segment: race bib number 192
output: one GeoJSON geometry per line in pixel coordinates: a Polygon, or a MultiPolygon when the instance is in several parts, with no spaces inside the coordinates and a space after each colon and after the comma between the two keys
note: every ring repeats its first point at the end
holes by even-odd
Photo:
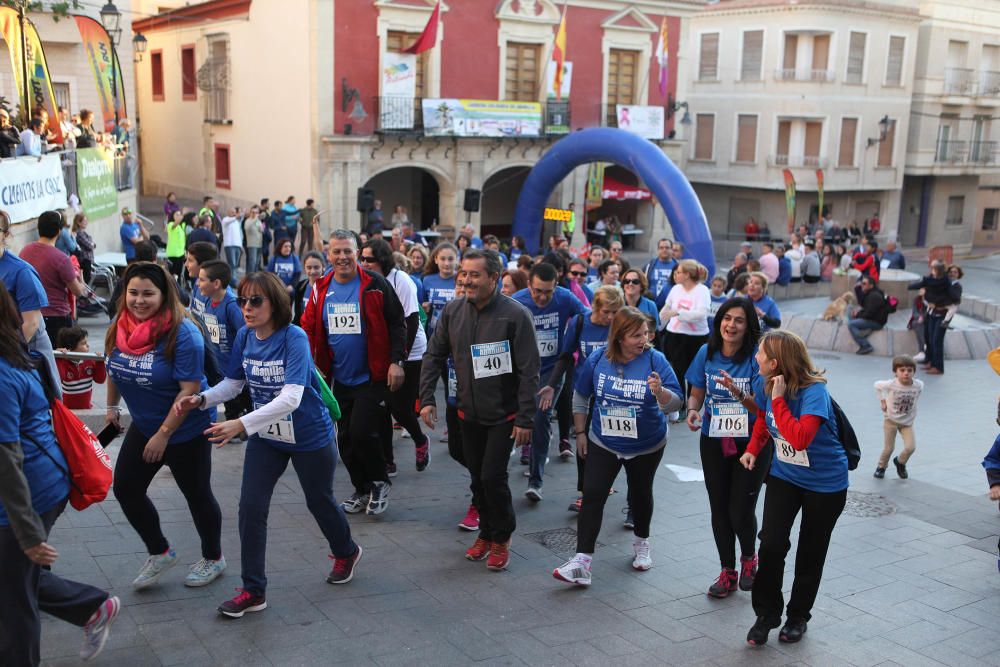
{"type": "Polygon", "coordinates": [[[478,379],[500,375],[512,372],[512,365],[509,340],[505,340],[495,343],[473,344],[471,347],[474,378],[478,379]]]}
{"type": "Polygon", "coordinates": [[[359,304],[355,303],[343,303],[341,304],[331,304],[330,308],[327,312],[327,317],[328,333],[331,335],[340,335],[361,334],[361,324],[359,304]]]}

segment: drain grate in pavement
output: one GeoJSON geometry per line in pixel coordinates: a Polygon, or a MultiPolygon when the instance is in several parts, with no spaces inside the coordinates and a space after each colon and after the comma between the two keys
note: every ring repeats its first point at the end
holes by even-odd
{"type": "Polygon", "coordinates": [[[841,356],[833,354],[821,352],[810,351],[810,357],[814,359],[836,360],[840,360],[841,356]]]}
{"type": "Polygon", "coordinates": [[[844,513],[851,516],[869,518],[891,515],[895,513],[897,509],[896,505],[881,495],[870,493],[853,492],[849,490],[844,513]]]}
{"type": "MultiPolygon", "coordinates": [[[[575,552],[577,547],[577,533],[576,529],[568,527],[554,529],[538,532],[525,534],[524,537],[531,540],[556,553],[575,552]]],[[[605,546],[601,543],[597,542],[597,546],[605,546]]]]}

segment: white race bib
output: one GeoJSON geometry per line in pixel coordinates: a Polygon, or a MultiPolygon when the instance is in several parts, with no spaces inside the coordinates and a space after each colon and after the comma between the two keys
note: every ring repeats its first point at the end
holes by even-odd
{"type": "Polygon", "coordinates": [[[536,331],[536,337],[537,345],[540,357],[550,357],[556,355],[558,346],[558,330],[554,329],[546,330],[536,331]]]}
{"type": "Polygon", "coordinates": [[[779,459],[784,462],[790,464],[805,467],[810,467],[808,456],[806,450],[797,451],[788,441],[777,436],[773,436],[775,444],[775,451],[779,459]]]}
{"type": "Polygon", "coordinates": [[[327,327],[329,335],[344,335],[361,334],[361,320],[359,303],[342,303],[340,304],[330,304],[327,314],[327,327]]]}
{"type": "MultiPolygon", "coordinates": [[[[295,444],[295,439],[292,414],[287,415],[287,416],[268,425],[258,433],[259,437],[288,444],[295,444]]],[[[255,404],[255,409],[259,409],[261,406],[255,404]]]]}
{"type": "Polygon", "coordinates": [[[712,404],[710,414],[709,436],[717,438],[722,437],[737,437],[744,438],[749,437],[749,413],[741,404],[725,403],[721,405],[712,404]]]}
{"type": "Polygon", "coordinates": [[[448,373],[447,396],[450,397],[457,397],[457,380],[456,373],[454,368],[449,368],[448,373]]]}
{"type": "Polygon", "coordinates": [[[475,344],[471,345],[474,377],[478,379],[505,374],[512,372],[512,364],[510,352],[510,345],[508,339],[497,343],[475,344]]]}
{"type": "Polygon", "coordinates": [[[221,328],[215,315],[210,313],[203,313],[203,320],[210,339],[213,344],[219,344],[221,337],[221,328]]]}
{"type": "Polygon", "coordinates": [[[638,439],[637,424],[637,411],[635,407],[599,407],[598,411],[602,435],[634,439],[638,439]]]}

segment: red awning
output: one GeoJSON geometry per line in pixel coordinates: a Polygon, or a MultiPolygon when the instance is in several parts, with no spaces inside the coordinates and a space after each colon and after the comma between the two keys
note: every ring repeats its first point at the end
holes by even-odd
{"type": "Polygon", "coordinates": [[[619,201],[630,200],[643,200],[652,198],[649,190],[633,185],[627,185],[619,182],[613,178],[605,175],[603,180],[602,199],[619,201]]]}

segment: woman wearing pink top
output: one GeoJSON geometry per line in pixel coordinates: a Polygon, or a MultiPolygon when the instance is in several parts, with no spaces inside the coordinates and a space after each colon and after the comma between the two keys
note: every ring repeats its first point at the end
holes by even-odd
{"type": "MultiPolygon", "coordinates": [[[[675,284],[671,289],[660,312],[660,321],[666,323],[666,334],[664,338],[664,352],[678,378],[683,378],[700,347],[707,342],[709,332],[708,319],[711,303],[711,292],[702,282],[707,276],[707,270],[696,261],[688,259],[680,262],[675,270],[675,284]]],[[[686,396],[688,387],[682,385],[686,396]]]]}

